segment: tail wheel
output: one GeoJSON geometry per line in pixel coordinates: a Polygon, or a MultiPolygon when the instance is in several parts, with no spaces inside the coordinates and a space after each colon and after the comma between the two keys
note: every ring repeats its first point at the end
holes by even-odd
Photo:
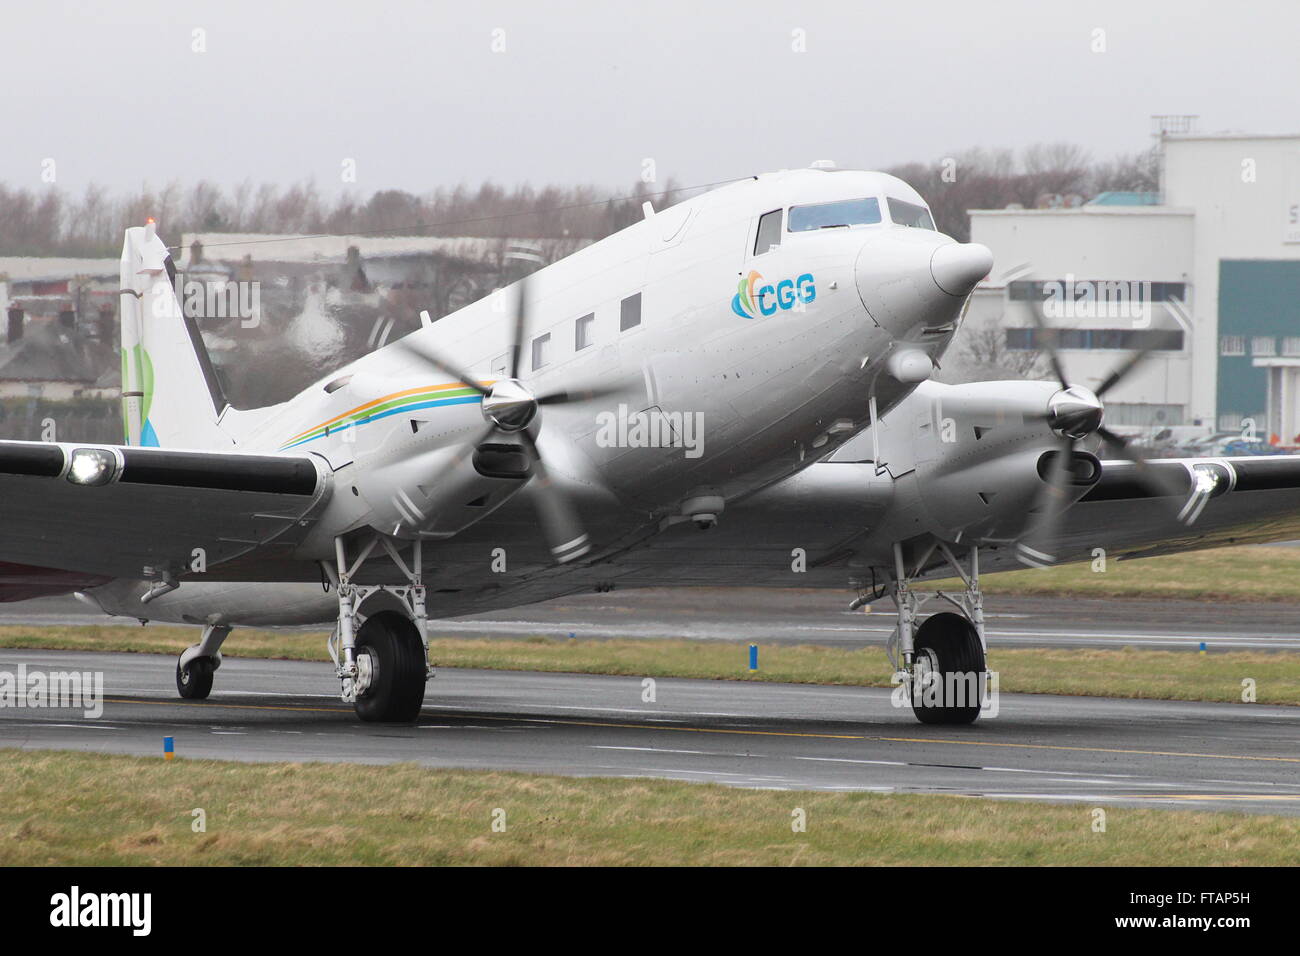
{"type": "Polygon", "coordinates": [[[176,670],[176,685],[181,698],[202,700],[209,696],[212,688],[215,668],[212,658],[206,657],[197,657],[183,667],[178,659],[176,670]]]}
{"type": "Polygon", "coordinates": [[[917,719],[926,724],[970,724],[979,717],[986,677],[986,664],[983,649],[974,626],[963,615],[943,611],[926,619],[917,631],[914,640],[915,653],[912,682],[912,708],[917,719]]]}
{"type": "Polygon", "coordinates": [[[353,707],[362,721],[410,723],[417,719],[424,699],[427,671],[425,652],[416,626],[399,612],[383,611],[367,619],[358,632],[355,645],[358,669],[358,693],[353,707]]]}

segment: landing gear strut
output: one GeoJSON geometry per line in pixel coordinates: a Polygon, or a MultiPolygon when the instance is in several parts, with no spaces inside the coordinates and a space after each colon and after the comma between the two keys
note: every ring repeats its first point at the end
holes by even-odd
{"type": "Polygon", "coordinates": [[[925,550],[909,575],[901,543],[894,543],[894,571],[889,593],[897,608],[898,620],[885,649],[900,683],[906,686],[915,717],[925,724],[967,724],[977,720],[986,697],[986,646],[982,594],[979,583],[979,547],[971,547],[969,573],[962,567],[946,544],[936,540],[925,550]],[[911,588],[911,580],[925,568],[937,550],[966,585],[963,593],[956,596],[941,592],[919,595],[911,588]],[[919,610],[933,596],[951,603],[958,613],[944,612],[932,615],[918,625],[919,610]]]}
{"type": "Polygon", "coordinates": [[[200,642],[188,648],[179,655],[176,670],[176,685],[181,698],[199,700],[206,699],[211,691],[214,674],[221,664],[220,647],[232,629],[228,625],[206,625],[200,642]]]}
{"type": "Polygon", "coordinates": [[[427,659],[428,643],[425,587],[422,582],[422,541],[415,540],[409,567],[390,538],[376,534],[349,565],[343,539],[335,539],[336,565],[322,564],[336,590],[339,607],[338,624],[327,645],[341,684],[341,700],[352,704],[361,720],[372,722],[412,722],[418,717],[423,701],[426,681],[434,672],[427,659]],[[351,581],[378,545],[382,547],[407,580],[405,585],[359,585],[351,581]],[[381,610],[363,617],[358,609],[375,595],[381,592],[396,600],[398,608],[381,610]]]}

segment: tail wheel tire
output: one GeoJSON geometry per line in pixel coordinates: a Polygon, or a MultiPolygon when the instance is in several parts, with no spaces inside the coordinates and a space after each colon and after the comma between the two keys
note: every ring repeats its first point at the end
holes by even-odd
{"type": "Polygon", "coordinates": [[[368,722],[410,723],[418,718],[424,699],[427,671],[424,648],[415,625],[398,612],[383,611],[367,619],[358,632],[355,643],[359,675],[362,685],[354,705],[357,714],[361,720],[368,722]]]}
{"type": "Polygon", "coordinates": [[[176,670],[176,684],[179,695],[183,698],[199,700],[206,699],[210,694],[212,688],[215,669],[213,661],[210,657],[197,657],[183,667],[178,659],[176,670]]]}
{"type": "Polygon", "coordinates": [[[986,678],[986,664],[984,652],[975,628],[964,616],[950,612],[942,612],[927,618],[917,630],[914,640],[915,653],[912,683],[912,705],[915,716],[923,723],[955,725],[974,723],[980,713],[986,678]]]}

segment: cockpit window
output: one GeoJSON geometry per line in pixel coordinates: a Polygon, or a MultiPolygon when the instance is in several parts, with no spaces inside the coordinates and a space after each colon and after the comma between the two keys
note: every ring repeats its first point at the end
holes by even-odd
{"type": "Polygon", "coordinates": [[[876,224],[882,221],[879,200],[874,197],[790,207],[787,229],[792,232],[805,231],[868,224],[876,224]]]}
{"type": "Polygon", "coordinates": [[[933,220],[929,211],[923,206],[890,197],[887,199],[890,218],[894,223],[905,226],[930,230],[935,230],[933,220]]]}
{"type": "Polygon", "coordinates": [[[754,255],[761,255],[779,247],[781,238],[782,210],[778,209],[764,214],[759,221],[754,250],[754,255]]]}

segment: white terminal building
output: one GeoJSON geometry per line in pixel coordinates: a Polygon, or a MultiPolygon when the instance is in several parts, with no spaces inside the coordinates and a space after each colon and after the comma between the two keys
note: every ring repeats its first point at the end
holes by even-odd
{"type": "Polygon", "coordinates": [[[1038,302],[1072,382],[1094,388],[1135,349],[1153,349],[1136,371],[1105,396],[1107,424],[1129,433],[1163,431],[1185,439],[1222,431],[1244,431],[1288,445],[1300,445],[1300,135],[1163,133],[1159,135],[1160,185],[1159,193],[1106,193],[1085,204],[1055,208],[971,210],[971,239],[994,250],[994,269],[973,295],[964,333],[993,322],[1008,354],[1037,348],[1041,341],[1032,312],[1038,302]]]}

